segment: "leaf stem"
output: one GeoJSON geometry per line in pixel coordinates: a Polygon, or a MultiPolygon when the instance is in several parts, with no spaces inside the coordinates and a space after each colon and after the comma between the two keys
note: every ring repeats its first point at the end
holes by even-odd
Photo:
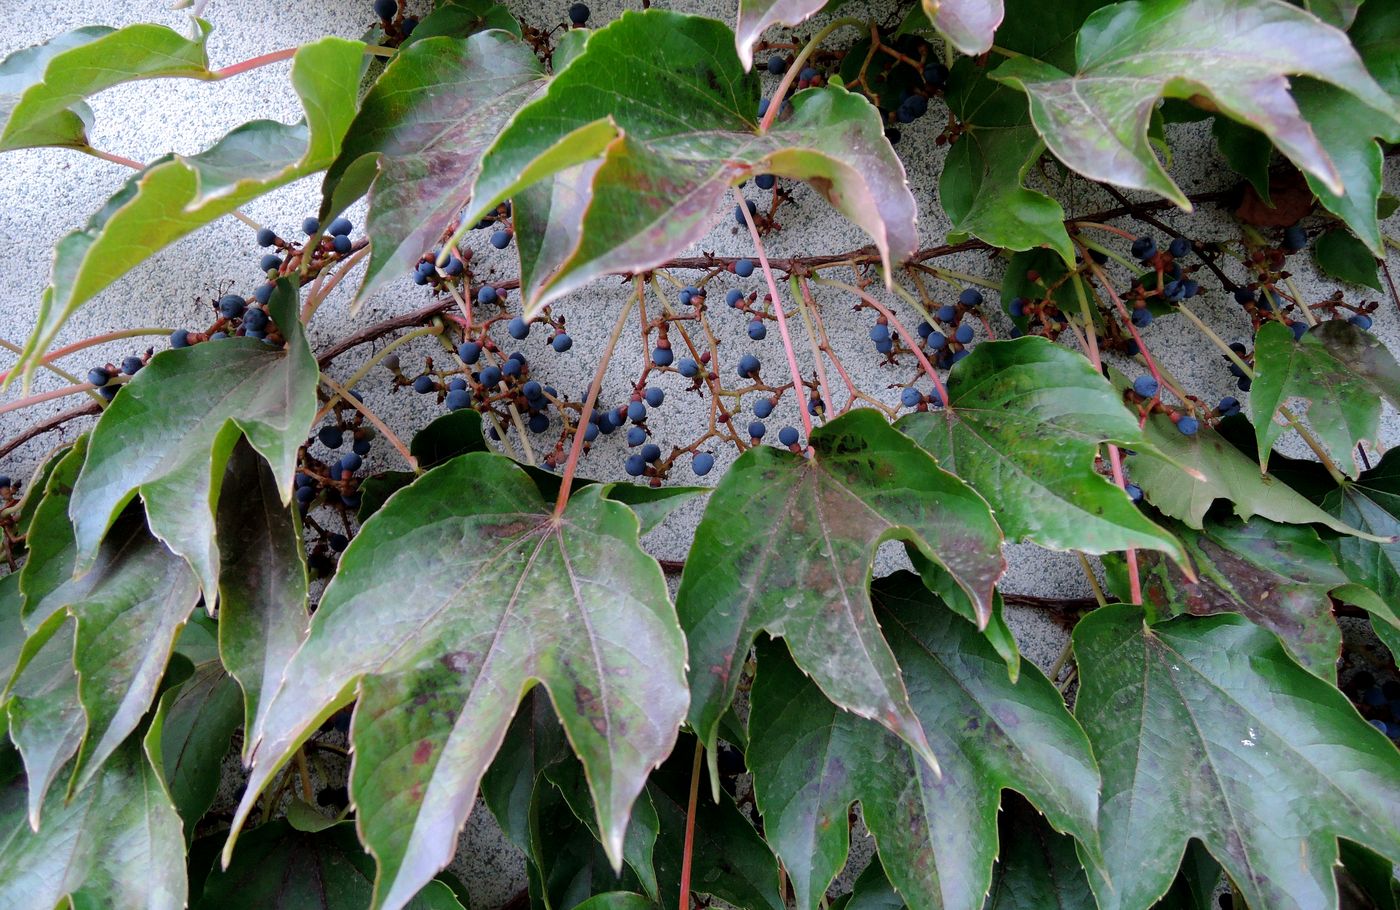
{"type": "Polygon", "coordinates": [[[298,52],[298,46],[271,52],[230,65],[213,71],[215,79],[223,79],[291,58],[298,52]]]}
{"type": "Polygon", "coordinates": [[[690,901],[690,888],[699,784],[702,769],[703,745],[697,736],[691,776],[687,812],[680,881],[678,910],[688,910],[690,901]]]}
{"type": "Polygon", "coordinates": [[[89,383],[83,382],[28,396],[0,405],[0,414],[12,412],[53,400],[94,390],[96,387],[89,383]]]}
{"type": "Polygon", "coordinates": [[[798,303],[798,311],[803,321],[814,361],[823,407],[823,412],[828,418],[834,414],[833,405],[828,385],[823,356],[819,346],[816,333],[809,310],[815,306],[805,281],[794,275],[789,277],[789,283],[795,299],[798,303]]]}
{"type": "Polygon", "coordinates": [[[820,44],[837,29],[848,26],[861,28],[865,25],[864,21],[854,17],[844,17],[831,23],[815,34],[798,54],[786,72],[770,102],[768,110],[760,124],[758,131],[760,135],[767,132],[782,106],[787,94],[806,61],[820,44]]]}
{"type": "Polygon", "coordinates": [[[741,190],[736,187],[733,192],[738,200],[738,210],[742,215],[750,233],[771,297],[792,381],[793,390],[797,401],[805,442],[809,451],[812,428],[811,418],[803,390],[803,382],[788,329],[782,301],[758,229],[741,190]]]}
{"type": "Polygon", "coordinates": [[[301,315],[301,320],[304,324],[308,322],[322,303],[326,300],[338,284],[359,262],[370,251],[370,246],[365,244],[344,259],[340,269],[336,270],[322,285],[320,280],[324,275],[324,271],[318,276],[316,285],[309,294],[301,315]]]}
{"type": "Polygon", "coordinates": [[[646,293],[641,278],[637,276],[634,280],[634,292],[619,313],[593,377],[575,431],[555,505],[554,514],[556,520],[563,516],[583,448],[584,436],[598,398],[605,373],[633,306],[646,293]]]}

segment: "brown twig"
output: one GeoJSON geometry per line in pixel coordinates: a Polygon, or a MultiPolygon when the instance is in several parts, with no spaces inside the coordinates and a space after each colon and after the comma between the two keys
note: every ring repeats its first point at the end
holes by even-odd
{"type": "Polygon", "coordinates": [[[68,422],[78,418],[100,414],[102,409],[97,403],[91,403],[63,411],[32,425],[0,446],[0,458],[4,458],[21,446],[35,438],[63,427],[68,422]]]}

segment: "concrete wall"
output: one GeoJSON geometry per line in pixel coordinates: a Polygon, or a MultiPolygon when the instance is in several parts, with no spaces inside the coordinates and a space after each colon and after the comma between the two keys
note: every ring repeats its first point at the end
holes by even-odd
{"type": "MultiPolygon", "coordinates": [[[[55,241],[82,223],[130,173],[121,166],[68,151],[34,150],[6,154],[0,171],[0,239],[8,253],[0,261],[0,338],[19,344],[33,323],[55,241]]],[[[172,80],[118,87],[95,98],[93,142],[99,148],[142,162],[168,152],[197,153],[238,123],[263,116],[288,121],[300,116],[284,62],[217,84],[172,80]]],[[[228,217],[154,256],[86,306],[64,329],[60,344],[120,328],[202,326],[209,322],[208,302],[230,288],[248,293],[258,279],[258,250],[248,227],[228,217]]],[[[328,35],[358,37],[374,18],[368,1],[325,0],[289,4],[267,0],[212,0],[205,13],[215,26],[209,49],[216,67],[328,35]]],[[[539,376],[575,399],[581,399],[626,288],[616,281],[602,281],[561,303],[576,347],[566,355],[551,354],[541,331],[520,345],[539,376]]],[[[151,0],[8,0],[5,18],[18,25],[0,34],[0,55],[79,25],[158,21],[183,29],[185,16],[151,0]]],[[[468,881],[477,907],[496,907],[523,886],[521,863],[483,810],[472,817],[454,868],[468,881]]],[[[868,343],[869,314],[851,317],[850,301],[824,293],[818,296],[834,343],[859,386],[893,404],[915,365],[882,366],[868,343]]],[[[1162,318],[1146,330],[1147,342],[1165,365],[1206,401],[1233,392],[1233,380],[1205,341],[1179,317],[1162,318]]],[[[833,253],[861,247],[867,240],[806,188],[798,188],[768,249],[774,255],[833,253]]],[[[899,148],[916,195],[925,246],[941,243],[947,228],[935,191],[945,148],[934,143],[947,115],[937,102],[926,117],[906,130],[899,148]]],[[[1007,592],[1078,597],[1089,591],[1075,557],[1009,544],[1007,592]]],[[[427,303],[428,293],[404,278],[353,316],[347,311],[349,280],[318,313],[311,329],[313,343],[323,346],[367,324],[427,303]]],[[[1171,127],[1176,145],[1172,171],[1187,192],[1222,188],[1234,181],[1207,137],[1194,127],[1171,127]]],[[[368,403],[405,437],[444,411],[429,397],[392,389],[386,372],[375,370],[360,387],[368,403]]],[[[290,236],[319,203],[319,179],[312,178],[249,204],[248,215],[290,236]]],[[[695,438],[704,426],[704,409],[686,403],[680,383],[662,382],[669,400],[651,422],[661,445],[695,438]]],[[[731,364],[740,350],[759,353],[773,382],[785,375],[777,333],[756,344],[743,335],[743,320],[720,305],[712,310],[731,364]]],[[[1045,614],[1013,608],[1011,618],[1025,653],[1045,667],[1060,652],[1065,634],[1045,614]]],[[[1227,339],[1247,340],[1248,326],[1234,303],[1205,280],[1207,292],[1194,308],[1227,339]]],[[[1087,213],[1114,205],[1107,195],[1050,167],[1040,181],[1056,192],[1071,212],[1087,213]]],[[[689,507],[646,539],[654,554],[664,558],[682,558],[700,509],[689,507]]],[[[608,403],[623,401],[642,364],[635,329],[625,339],[603,392],[608,403]]],[[[1162,217],[1198,239],[1237,236],[1233,220],[1214,208],[1195,215],[1162,217]]],[[[625,446],[617,434],[599,443],[582,468],[591,477],[621,478],[625,446]]],[[[753,252],[730,218],[730,202],[699,249],[736,256],[753,252]]],[[[63,361],[79,377],[91,365],[167,343],[157,337],[116,343],[63,361]]],[[[26,445],[0,464],[0,471],[23,478],[52,445],[78,431],[77,426],[26,445]]],[[[516,250],[493,251],[481,232],[471,237],[483,275],[514,276],[516,250]]],[[[74,403],[70,400],[0,415],[0,439],[74,403]]],[[[513,0],[510,7],[525,21],[545,26],[565,20],[565,0],[544,6],[513,0]]],[[[1299,287],[1313,301],[1330,295],[1336,283],[1318,279],[1306,257],[1294,257],[1299,287]]],[[[1002,267],[982,254],[966,254],[938,264],[997,279],[1002,267]]],[[[1393,347],[1400,338],[1400,311],[1385,299],[1375,318],[1375,331],[1393,347]]],[[[732,21],[733,0],[659,3],[732,21]]],[[[594,24],[599,26],[634,4],[593,0],[594,24]]],[[[405,370],[414,370],[435,347],[427,339],[403,350],[405,370]]],[[[337,360],[330,373],[344,380],[373,349],[337,360]]],[[[370,469],[399,468],[391,449],[381,444],[367,461],[370,469]]],[[[789,400],[769,420],[770,433],[799,419],[789,400]]],[[[720,280],[715,300],[733,283],[757,291],[760,277],[720,280]]],[[[1383,443],[1400,439],[1395,414],[1387,412],[1383,443]]],[[[988,293],[994,326],[1002,335],[1011,328],[988,293]]],[[[1400,192],[1400,174],[1394,160],[1387,163],[1387,188],[1400,192]]],[[[1349,299],[1376,299],[1376,293],[1348,286],[1349,299]]],[[[36,388],[54,388],[64,381],[43,375],[36,388]]],[[[882,554],[882,571],[898,563],[898,553],[882,554]]],[[[888,21],[891,7],[885,3],[871,13],[888,21]]],[[[722,452],[712,483],[732,457],[722,452]]],[[[696,482],[685,466],[673,481],[696,482]]],[[[1285,440],[1284,451],[1303,454],[1295,440],[1285,440]]],[[[778,79],[764,75],[765,93],[771,93],[778,79]]],[[[869,855],[869,842],[856,845],[856,856],[869,855]]],[[[1400,220],[1392,218],[1384,227],[1399,234],[1400,220]]],[[[1391,253],[1390,268],[1400,270],[1400,256],[1391,253]]]]}

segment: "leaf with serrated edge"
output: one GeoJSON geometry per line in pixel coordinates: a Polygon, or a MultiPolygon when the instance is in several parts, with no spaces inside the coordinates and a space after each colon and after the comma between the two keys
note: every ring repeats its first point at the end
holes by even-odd
{"type": "Polygon", "coordinates": [[[223,758],[229,749],[233,734],[242,720],[241,698],[237,684],[216,661],[196,667],[194,675],[163,695],[146,736],[146,748],[153,762],[160,765],[172,800],[183,821],[186,843],[193,840],[196,825],[212,804],[219,785],[223,758]]]}
{"type": "MultiPolygon", "coordinates": [[[[654,899],[658,899],[658,885],[654,866],[653,853],[659,830],[659,820],[649,792],[645,789],[633,805],[623,845],[624,860],[644,889],[654,899]]],[[[587,827],[595,839],[600,839],[588,793],[586,776],[582,764],[569,756],[546,768],[541,777],[557,789],[574,815],[587,827]]]]}
{"type": "Polygon", "coordinates": [[[980,625],[985,626],[992,610],[992,589],[1005,570],[999,531],[984,500],[871,409],[857,409],[813,431],[811,459],[768,446],[751,448],[730,468],[710,498],[686,563],[676,603],[691,648],[691,725],[713,751],[721,717],[734,697],[750,646],[761,630],[786,640],[798,665],[839,705],[863,717],[876,719],[936,765],[919,719],[911,707],[900,670],[872,612],[869,591],[871,565],[881,541],[902,539],[945,568],[970,599],[980,625]]]}
{"type": "Polygon", "coordinates": [[[1015,684],[1009,681],[1002,661],[971,624],[940,606],[914,575],[902,573],[878,581],[874,593],[882,620],[943,773],[939,777],[901,740],[832,705],[786,656],[780,643],[760,645],[749,723],[753,734],[746,756],[767,835],[789,873],[799,910],[815,907],[847,857],[847,810],[856,800],[879,847],[881,863],[901,894],[915,906],[978,910],[989,885],[997,849],[996,818],[1002,788],[1021,790],[1050,815],[1055,825],[1094,846],[1098,779],[1087,741],[1052,684],[1029,665],[1015,684]]]}
{"type": "Polygon", "coordinates": [[[350,785],[360,831],[380,866],[374,907],[398,908],[453,856],[455,835],[467,820],[483,770],[500,745],[522,691],[542,681],[587,771],[605,846],[617,865],[629,810],[650,769],[669,753],[686,708],[685,645],[659,567],[637,544],[638,521],[626,507],[603,498],[601,485],[576,491],[557,519],[526,473],[502,456],[471,452],[427,473],[370,517],[346,551],[314,617],[308,638],[288,665],[281,687],[255,725],[252,775],[233,827],[236,832],[264,786],[322,720],[359,695],[350,735],[355,752],[350,785]]]}
{"type": "Polygon", "coordinates": [[[143,23],[115,29],[92,25],[66,32],[41,45],[14,52],[0,63],[0,151],[49,145],[89,149],[87,133],[91,113],[83,100],[109,87],[134,80],[167,77],[217,78],[209,69],[205,46],[209,25],[196,19],[197,37],[192,40],[165,26],[143,23]]]}
{"type": "Polygon", "coordinates": [[[1206,96],[1220,112],[1262,130],[1303,172],[1313,174],[1335,193],[1343,192],[1342,175],[1301,115],[1288,90],[1288,75],[1308,75],[1342,88],[1391,120],[1400,121],[1400,107],[1375,83],[1343,32],[1280,0],[1263,0],[1243,5],[1236,0],[1163,0],[1151,3],[1133,1],[1110,6],[1091,15],[1079,33],[1074,75],[1025,56],[1009,60],[996,69],[993,77],[1028,92],[1033,121],[1053,153],[1072,169],[1090,178],[1157,193],[1190,210],[1189,201],[1159,162],[1147,138],[1149,120],[1158,98],[1206,96]]]}
{"type": "Polygon", "coordinates": [[[951,409],[905,416],[895,426],[930,452],[944,468],[968,482],[988,500],[1004,533],[1012,540],[1024,538],[1044,547],[1098,554],[1135,547],[1162,550],[1181,562],[1186,558],[1179,541],[1136,509],[1122,489],[1093,469],[1099,444],[1112,442],[1137,449],[1145,444],[1136,419],[1123,404],[1120,394],[1081,355],[1035,336],[1006,341],[983,342],[953,368],[947,380],[951,409]]]}
{"type": "Polygon", "coordinates": [[[1377,291],[1382,290],[1377,258],[1364,242],[1350,231],[1340,227],[1336,227],[1323,232],[1313,245],[1315,263],[1323,275],[1355,285],[1368,287],[1377,291]]]}
{"type": "Polygon", "coordinates": [[[1104,861],[1092,865],[1091,882],[1102,910],[1145,906],[1168,889],[1189,838],[1198,838],[1226,870],[1249,906],[1284,910],[1337,907],[1333,873],[1340,836],[1372,848],[1392,859],[1400,858],[1400,755],[1381,733],[1365,723],[1339,691],[1294,664],[1271,634],[1236,616],[1182,617],[1147,628],[1137,607],[1114,605],[1093,612],[1075,627],[1074,644],[1081,684],[1074,710],[1095,748],[1103,780],[1099,825],[1104,861]]]}
{"type": "Polygon", "coordinates": [[[152,767],[135,736],[118,750],[92,783],[67,802],[61,792],[52,792],[44,808],[43,825],[36,833],[25,822],[25,781],[10,753],[0,746],[0,906],[37,910],[69,905],[107,910],[178,910],[185,906],[187,890],[184,845],[181,824],[157,772],[152,767]]]}
{"type": "Polygon", "coordinates": [[[307,607],[308,583],[302,538],[291,508],[282,501],[276,479],[270,467],[255,453],[245,439],[239,442],[231,456],[223,482],[230,494],[221,498],[217,512],[217,531],[220,548],[220,606],[217,643],[222,661],[244,692],[244,726],[251,728],[263,702],[275,692],[287,663],[303,639],[309,618],[307,607]]]}
{"type": "Polygon", "coordinates": [[[481,155],[514,113],[546,84],[541,64],[530,47],[508,32],[492,29],[465,38],[437,37],[414,41],[395,55],[368,93],[346,134],[340,155],[328,170],[322,186],[321,223],[326,224],[366,191],[373,180],[365,228],[371,240],[371,258],[356,300],[362,300],[393,278],[401,277],[434,245],[468,199],[480,168],[481,155]]]}
{"type": "Polygon", "coordinates": [[[28,774],[27,823],[35,830],[39,827],[46,798],[60,771],[77,751],[82,741],[84,718],[78,695],[78,679],[72,663],[73,643],[73,622],[60,616],[46,628],[44,636],[34,636],[27,640],[20,656],[21,664],[6,693],[6,710],[10,738],[18,748],[28,774]]]}
{"type": "MultiPolygon", "coordinates": [[[[319,910],[364,910],[373,893],[373,862],[357,841],[353,824],[347,821],[316,832],[298,831],[284,819],[276,819],[247,834],[228,869],[213,871],[194,910],[249,910],[254,907],[275,910],[300,910],[313,907],[319,910]]],[[[449,886],[440,881],[431,881],[404,905],[409,910],[463,910],[449,886]]]]}
{"type": "Polygon", "coordinates": [[[1318,441],[1346,474],[1355,477],[1360,470],[1355,452],[1358,443],[1377,439],[1382,399],[1400,407],[1400,364],[1379,340],[1343,320],[1330,320],[1310,329],[1298,343],[1289,328],[1278,322],[1265,322],[1255,339],[1255,374],[1250,393],[1261,463],[1266,466],[1274,443],[1286,428],[1272,419],[1279,408],[1295,397],[1307,399],[1306,419],[1318,441]]]}
{"type": "Polygon", "coordinates": [[[1207,522],[1204,530],[1196,531],[1179,524],[1173,529],[1188,549],[1198,580],[1190,582],[1177,567],[1149,552],[1138,556],[1143,567],[1143,599],[1161,619],[1185,613],[1202,616],[1225,612],[1236,612],[1278,635],[1298,662],[1323,679],[1336,682],[1336,663],[1341,651],[1341,634],[1333,618],[1330,591],[1348,582],[1329,550],[1310,526],[1277,524],[1258,517],[1248,521],[1207,522]]]}
{"type": "MultiPolygon", "coordinates": [[[[1127,461],[1131,478],[1143,488],[1146,499],[1160,511],[1196,529],[1202,528],[1205,514],[1218,499],[1229,501],[1235,514],[1246,520],[1257,515],[1282,523],[1296,524],[1319,523],[1342,533],[1388,543],[1389,538],[1381,538],[1341,522],[1269,474],[1210,427],[1202,426],[1193,437],[1180,433],[1167,415],[1150,415],[1143,428],[1149,447],[1135,452],[1127,461]],[[1187,473],[1186,469],[1196,472],[1197,477],[1187,473]]],[[[1119,374],[1114,384],[1125,382],[1119,374]]]]}
{"type": "Polygon", "coordinates": [[[338,154],[342,137],[353,116],[364,44],[328,37],[300,48],[293,61],[290,79],[306,110],[306,122],[288,125],[262,119],[237,127],[212,147],[193,156],[168,156],[135,175],[91,219],[85,229],[67,235],[58,243],[49,287],[44,291],[34,329],[26,343],[18,365],[10,375],[31,371],[72,313],[151,254],[259,196],[327,167],[338,154]]]}
{"type": "Polygon", "coordinates": [[[552,81],[542,96],[521,110],[488,151],[457,237],[462,236],[484,213],[525,188],[560,171],[600,158],[578,246],[528,306],[533,310],[605,273],[652,268],[707,233],[719,202],[733,186],[752,174],[767,173],[808,181],[829,202],[873,237],[887,272],[917,247],[916,208],[900,163],[884,137],[878,114],[865,100],[834,87],[799,92],[791,99],[792,111],[765,135],[757,134],[758,81],[742,70],[729,29],[713,20],[655,9],[628,13],[590,36],[583,50],[552,81]],[[691,64],[678,70],[676,58],[691,64]]]}
{"type": "Polygon", "coordinates": [[[1308,184],[1323,206],[1340,217],[1376,256],[1384,255],[1384,244],[1378,218],[1377,206],[1382,189],[1383,154],[1375,138],[1391,142],[1400,141],[1400,125],[1380,114],[1342,89],[1310,79],[1297,79],[1293,87],[1293,93],[1301,111],[1339,171],[1345,190],[1343,194],[1336,194],[1314,175],[1307,174],[1308,184]]]}
{"type": "Polygon", "coordinates": [[[234,338],[158,353],[123,390],[102,415],[92,433],[89,452],[69,503],[78,549],[77,569],[85,571],[95,557],[97,546],[120,510],[139,492],[152,532],[191,564],[198,575],[211,612],[218,593],[219,561],[214,514],[226,462],[241,434],[270,463],[284,502],[289,502],[298,448],[304,441],[315,414],[318,368],[298,320],[295,279],[281,279],[270,303],[270,312],[287,345],[284,351],[254,339],[234,338]]]}

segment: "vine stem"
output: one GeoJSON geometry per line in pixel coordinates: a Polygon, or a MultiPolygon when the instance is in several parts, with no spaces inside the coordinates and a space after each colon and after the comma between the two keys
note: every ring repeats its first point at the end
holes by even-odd
{"type": "MultiPolygon", "coordinates": [[[[82,382],[77,376],[64,369],[52,363],[45,361],[39,364],[72,385],[82,382]]],[[[0,346],[18,355],[22,353],[22,348],[4,339],[0,339],[0,346]]],[[[94,391],[89,391],[89,396],[101,406],[105,408],[105,401],[94,391]]],[[[0,378],[1,383],[4,378],[0,378]]]]}
{"type": "MultiPolygon", "coordinates": [[[[640,277],[634,279],[634,291],[621,311],[608,339],[605,349],[593,376],[574,434],[554,510],[554,516],[557,521],[564,513],[582,451],[586,429],[589,424],[601,387],[605,372],[628,319],[633,306],[645,292],[640,277]]],[[[684,883],[681,890],[684,896],[685,888],[684,883]]]]}
{"type": "Polygon", "coordinates": [[[688,910],[690,899],[690,887],[694,841],[694,833],[698,799],[699,782],[702,768],[703,746],[699,738],[697,737],[691,774],[680,880],[678,910],[688,910]]]}
{"type": "MultiPolygon", "coordinates": [[[[1080,274],[1076,271],[1073,275],[1082,318],[1085,324],[1085,339],[1090,360],[1096,371],[1102,373],[1103,365],[1097,342],[1097,336],[1087,297],[1080,274]]],[[[1140,572],[1135,548],[1130,547],[1124,552],[1129,574],[1130,594],[1133,603],[1142,604],[1142,593],[1140,572]]],[[[1107,442],[1106,446],[1114,482],[1121,488],[1126,488],[1126,482],[1122,466],[1121,456],[1116,445],[1107,442]]],[[[1092,262],[1085,254],[1086,260],[1092,262]]]]}
{"type": "Polygon", "coordinates": [[[879,311],[896,330],[915,356],[926,373],[932,381],[940,397],[946,412],[951,414],[952,408],[947,390],[936,370],[924,354],[917,340],[889,309],[863,290],[852,285],[828,279],[813,279],[816,283],[853,293],[862,298],[866,303],[879,311]]]}
{"type": "MultiPolygon", "coordinates": [[[[143,336],[168,336],[172,330],[165,328],[146,327],[110,332],[85,339],[57,349],[44,356],[37,364],[45,366],[63,357],[82,350],[112,341],[143,336]]],[[[12,371],[8,370],[0,373],[0,383],[4,383],[12,371]]],[[[15,351],[9,344],[3,345],[15,351]]]]}
{"type": "Polygon", "coordinates": [[[53,390],[24,397],[0,406],[0,414],[12,412],[53,400],[94,390],[96,387],[89,383],[83,382],[53,390]]]}
{"type": "Polygon", "coordinates": [[[812,352],[818,380],[818,385],[822,398],[824,414],[834,415],[833,402],[829,390],[823,357],[809,310],[815,306],[805,281],[794,275],[790,276],[789,283],[794,292],[794,297],[798,302],[798,311],[803,320],[807,336],[812,352]]]}
{"type": "Polygon", "coordinates": [[[302,323],[308,323],[316,311],[340,282],[359,262],[370,251],[370,247],[367,243],[343,260],[342,267],[333,274],[321,285],[321,279],[324,274],[318,275],[316,284],[308,295],[308,299],[304,305],[301,317],[302,323]]]}
{"type": "MultiPolygon", "coordinates": [[[[144,170],[147,166],[132,159],[91,147],[87,147],[81,150],[91,156],[136,170],[144,170]]],[[[234,209],[229,213],[254,230],[260,230],[262,225],[248,216],[240,210],[234,209]]]]}
{"type": "Polygon", "coordinates": [[[839,28],[848,26],[860,28],[865,24],[862,20],[852,17],[844,17],[831,23],[815,34],[798,54],[780,82],[767,111],[759,127],[759,135],[767,132],[782,106],[783,101],[806,61],[823,41],[839,28]]]}
{"type": "Polygon", "coordinates": [[[0,458],[6,457],[21,446],[35,438],[60,428],[70,421],[78,418],[100,414],[103,409],[95,402],[84,405],[58,413],[47,419],[31,425],[22,432],[0,446],[0,458]]]}
{"type": "MultiPolygon", "coordinates": [[[[750,232],[771,297],[796,397],[805,440],[809,451],[812,431],[811,416],[802,392],[803,384],[787,324],[783,306],[764,246],[742,191],[735,187],[734,194],[738,200],[738,208],[750,232]]],[[[795,67],[789,69],[790,74],[795,67]]]]}
{"type": "MultiPolygon", "coordinates": [[[[1319,460],[1334,481],[1340,486],[1345,485],[1346,481],[1344,476],[1330,456],[1315,437],[1285,405],[1278,408],[1278,413],[1285,419],[1319,460]]],[[[1236,354],[1223,339],[1198,317],[1184,302],[1179,302],[1178,307],[1198,329],[1210,339],[1222,353],[1234,363],[1251,382],[1256,378],[1256,372],[1236,354]]]]}
{"type": "Polygon", "coordinates": [[[325,383],[339,396],[363,415],[383,435],[405,460],[414,473],[419,473],[420,469],[417,461],[408,448],[378,416],[352,395],[341,385],[323,373],[320,380],[325,383]]]}

